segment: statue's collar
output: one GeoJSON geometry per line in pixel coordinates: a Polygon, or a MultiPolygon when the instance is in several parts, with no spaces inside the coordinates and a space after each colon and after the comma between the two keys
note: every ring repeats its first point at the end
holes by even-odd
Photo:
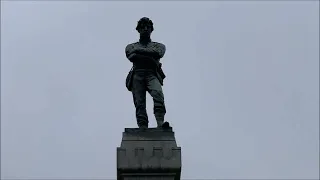
{"type": "Polygon", "coordinates": [[[150,39],[139,39],[139,43],[144,44],[148,44],[153,41],[149,38],[150,39]]]}

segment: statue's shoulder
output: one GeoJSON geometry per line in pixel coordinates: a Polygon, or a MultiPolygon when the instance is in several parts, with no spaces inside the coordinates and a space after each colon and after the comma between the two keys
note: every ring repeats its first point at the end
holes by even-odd
{"type": "Polygon", "coordinates": [[[131,43],[126,46],[126,50],[128,50],[132,49],[138,45],[140,43],[138,42],[133,42],[135,43],[131,43]]]}
{"type": "Polygon", "coordinates": [[[138,42],[132,42],[134,43],[130,43],[125,47],[133,47],[138,45],[140,43],[138,42]]]}
{"type": "Polygon", "coordinates": [[[155,42],[153,41],[151,42],[153,46],[163,49],[165,49],[166,48],[164,44],[160,42],[155,42]]]}

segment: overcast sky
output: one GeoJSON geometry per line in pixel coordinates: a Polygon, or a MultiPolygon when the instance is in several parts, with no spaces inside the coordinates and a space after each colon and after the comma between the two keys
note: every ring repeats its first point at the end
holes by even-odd
{"type": "MultiPolygon", "coordinates": [[[[125,88],[125,78],[132,64],[125,57],[125,45],[139,40],[135,29],[137,21],[145,15],[153,20],[155,29],[151,40],[164,43],[168,49],[162,61],[164,70],[167,76],[163,86],[167,111],[166,120],[170,122],[175,132],[178,145],[182,147],[182,179],[278,178],[301,178],[319,178],[319,1],[266,1],[262,2],[246,1],[218,1],[204,2],[188,1],[164,2],[68,1],[14,1],[1,1],[1,178],[7,179],[81,178],[93,178],[116,179],[116,147],[120,145],[122,134],[125,127],[137,127],[131,93],[125,88]]],[[[151,127],[156,125],[153,115],[153,101],[148,94],[147,106],[151,127]]]]}

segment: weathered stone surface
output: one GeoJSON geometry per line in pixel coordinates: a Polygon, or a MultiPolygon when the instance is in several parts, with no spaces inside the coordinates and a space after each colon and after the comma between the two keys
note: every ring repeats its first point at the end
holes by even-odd
{"type": "Polygon", "coordinates": [[[176,146],[177,145],[172,128],[166,130],[158,128],[151,128],[143,130],[136,128],[126,128],[123,134],[121,146],[117,148],[117,164],[118,180],[131,180],[146,179],[155,180],[161,178],[164,180],[180,180],[181,168],[181,148],[176,146]]]}

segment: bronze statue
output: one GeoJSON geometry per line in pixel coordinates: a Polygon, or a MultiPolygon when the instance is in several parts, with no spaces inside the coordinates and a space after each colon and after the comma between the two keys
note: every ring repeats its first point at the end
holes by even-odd
{"type": "Polygon", "coordinates": [[[134,104],[136,109],[136,117],[139,128],[148,128],[148,118],[146,108],[146,93],[147,90],[152,97],[154,102],[154,113],[157,123],[157,127],[161,128],[165,128],[169,127],[169,122],[164,122],[164,118],[166,111],[163,92],[162,90],[163,82],[165,75],[162,70],[160,60],[165,54],[166,48],[164,44],[152,41],[150,37],[153,30],[153,23],[148,17],[142,17],[138,22],[136,29],[140,33],[140,38],[138,42],[133,43],[126,46],[125,51],[126,57],[134,64],[128,75],[126,79],[126,86],[128,90],[132,92],[134,104]]]}

